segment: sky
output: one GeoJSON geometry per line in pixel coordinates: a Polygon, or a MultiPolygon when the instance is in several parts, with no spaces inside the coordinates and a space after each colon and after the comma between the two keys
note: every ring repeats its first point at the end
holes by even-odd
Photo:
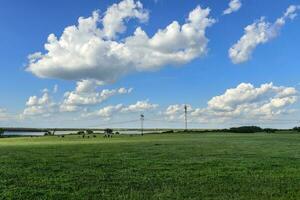
{"type": "Polygon", "coordinates": [[[300,81],[299,76],[300,28],[300,0],[278,0],[275,5],[274,0],[223,0],[219,1],[209,0],[139,0],[106,1],[100,0],[57,0],[47,1],[29,0],[25,1],[9,0],[0,0],[0,68],[1,72],[0,87],[0,127],[140,127],[140,114],[145,114],[145,128],[184,128],[184,105],[188,106],[188,120],[190,128],[219,128],[246,125],[258,125],[264,127],[287,128],[297,126],[300,122],[299,99],[300,81]]]}

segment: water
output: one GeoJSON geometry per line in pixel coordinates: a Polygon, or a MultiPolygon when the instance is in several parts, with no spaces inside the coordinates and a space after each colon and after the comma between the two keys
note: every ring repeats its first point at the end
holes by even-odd
{"type": "Polygon", "coordinates": [[[75,134],[78,132],[76,131],[55,131],[55,133],[53,134],[58,135],[62,135],[75,134]]]}
{"type": "MultiPolygon", "coordinates": [[[[44,132],[16,132],[12,131],[14,132],[4,132],[4,135],[9,136],[42,136],[46,133],[44,132]]],[[[127,134],[127,135],[131,134],[136,135],[141,134],[141,131],[133,131],[128,130],[124,131],[117,131],[121,134],[127,134]]],[[[60,135],[75,134],[78,132],[76,131],[57,131],[56,130],[55,135],[60,135]]],[[[153,133],[155,131],[144,131],[144,135],[145,134],[153,133]]],[[[94,133],[102,133],[104,132],[97,131],[94,133]]],[[[115,130],[114,132],[116,132],[115,130]]]]}
{"type": "MultiPolygon", "coordinates": [[[[137,135],[141,134],[141,131],[119,131],[120,134],[125,134],[130,135],[131,134],[133,135],[137,135]]],[[[155,131],[144,131],[144,135],[145,134],[153,133],[155,131]]]]}
{"type": "MultiPolygon", "coordinates": [[[[44,132],[27,132],[23,131],[19,132],[14,131],[10,132],[11,131],[7,132],[9,131],[5,132],[4,131],[4,135],[9,136],[42,136],[46,133],[44,132]]],[[[74,130],[73,132],[71,131],[57,131],[56,130],[55,135],[64,135],[74,133],[74,130]]]]}
{"type": "Polygon", "coordinates": [[[44,132],[16,132],[12,131],[14,132],[4,132],[4,135],[9,136],[43,136],[44,134],[44,132]]]}

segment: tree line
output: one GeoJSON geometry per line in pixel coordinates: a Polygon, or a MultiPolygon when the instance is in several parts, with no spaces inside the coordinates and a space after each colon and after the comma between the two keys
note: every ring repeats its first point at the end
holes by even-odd
{"type": "Polygon", "coordinates": [[[4,130],[2,129],[0,129],[0,136],[1,138],[4,134],[4,130]]]}
{"type": "Polygon", "coordinates": [[[221,132],[238,133],[258,133],[263,132],[270,133],[274,133],[278,131],[295,131],[300,132],[300,127],[296,127],[292,129],[281,129],[267,128],[263,128],[256,126],[243,126],[239,127],[233,127],[226,129],[219,129],[208,131],[211,132],[221,132]]]}

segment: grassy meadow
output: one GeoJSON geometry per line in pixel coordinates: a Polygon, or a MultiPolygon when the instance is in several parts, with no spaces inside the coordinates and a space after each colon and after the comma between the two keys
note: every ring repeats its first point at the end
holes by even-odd
{"type": "Polygon", "coordinates": [[[181,134],[163,134],[139,136],[131,136],[121,135],[108,139],[101,136],[85,138],[76,135],[61,137],[54,136],[36,137],[0,138],[0,199],[122,199],[188,199],[239,200],[250,199],[257,200],[264,199],[281,200],[300,199],[300,134],[291,133],[273,134],[239,134],[217,133],[183,133],[181,134]]]}

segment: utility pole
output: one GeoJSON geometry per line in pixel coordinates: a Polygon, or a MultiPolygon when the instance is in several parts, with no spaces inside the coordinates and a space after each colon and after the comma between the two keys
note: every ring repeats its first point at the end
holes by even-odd
{"type": "Polygon", "coordinates": [[[186,132],[188,128],[187,125],[187,105],[185,105],[184,108],[185,112],[184,110],[185,114],[185,130],[186,132]]]}
{"type": "Polygon", "coordinates": [[[143,137],[144,133],[144,129],[143,131],[144,127],[144,115],[142,114],[140,115],[141,125],[141,134],[143,137]]]}

